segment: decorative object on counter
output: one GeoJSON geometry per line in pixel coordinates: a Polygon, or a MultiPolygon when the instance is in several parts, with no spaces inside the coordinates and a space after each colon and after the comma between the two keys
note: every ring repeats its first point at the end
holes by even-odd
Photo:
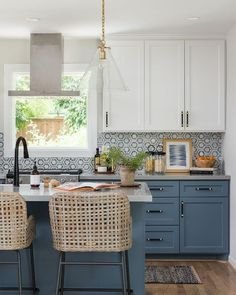
{"type": "Polygon", "coordinates": [[[50,181],[50,177],[45,177],[43,178],[44,188],[49,188],[50,181]]]}
{"type": "Polygon", "coordinates": [[[60,181],[59,181],[55,179],[51,179],[50,184],[52,188],[57,187],[60,185],[60,181]]]}
{"type": "Polygon", "coordinates": [[[111,48],[106,45],[105,36],[105,0],[102,0],[102,28],[101,37],[98,48],[95,54],[80,81],[79,88],[92,76],[96,75],[96,82],[100,81],[99,77],[102,76],[103,83],[93,83],[92,86],[99,87],[104,90],[121,90],[125,91],[127,88],[122,77],[118,67],[113,56],[112,57],[111,48]]]}
{"type": "Polygon", "coordinates": [[[216,160],[216,157],[214,156],[200,156],[196,158],[195,163],[198,168],[213,168],[215,164],[216,160]]]}
{"type": "Polygon", "coordinates": [[[100,164],[100,157],[99,148],[96,148],[96,153],[94,157],[94,171],[97,172],[98,171],[98,167],[100,164]]]}
{"type": "Polygon", "coordinates": [[[143,162],[146,158],[147,157],[147,153],[143,152],[139,152],[136,156],[130,156],[130,157],[124,154],[119,148],[113,147],[110,150],[109,155],[112,160],[113,158],[113,162],[115,166],[116,164],[120,165],[120,172],[121,182],[122,186],[132,186],[136,183],[134,181],[135,177],[135,174],[136,170],[142,166],[143,162]]]}
{"type": "Polygon", "coordinates": [[[164,146],[164,150],[166,153],[166,172],[189,172],[189,171],[192,166],[192,140],[190,139],[165,139],[163,140],[164,146]]]}
{"type": "MultiPolygon", "coordinates": [[[[114,174],[115,169],[114,162],[110,155],[110,150],[108,146],[102,146],[101,153],[100,155],[99,153],[99,166],[97,163],[96,168],[97,170],[94,171],[95,173],[100,174],[114,174]]],[[[96,162],[96,157],[95,160],[96,162]]]]}
{"type": "Polygon", "coordinates": [[[33,169],[30,176],[30,182],[31,188],[39,188],[40,186],[40,174],[39,174],[36,161],[34,161],[34,164],[33,169]]]}
{"type": "Polygon", "coordinates": [[[148,174],[152,174],[154,172],[155,164],[155,157],[156,153],[154,145],[149,145],[147,153],[147,156],[145,164],[145,172],[148,174]]]}
{"type": "Polygon", "coordinates": [[[166,170],[166,152],[162,151],[158,151],[157,154],[157,156],[155,160],[155,171],[156,173],[161,175],[165,174],[166,170]]]}

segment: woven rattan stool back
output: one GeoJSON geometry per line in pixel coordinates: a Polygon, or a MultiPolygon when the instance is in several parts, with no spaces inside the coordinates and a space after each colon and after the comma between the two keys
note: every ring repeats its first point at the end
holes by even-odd
{"type": "Polygon", "coordinates": [[[59,251],[72,252],[115,252],[124,251],[130,249],[132,243],[131,234],[131,227],[130,206],[128,198],[124,194],[110,193],[90,192],[88,193],[56,193],[49,202],[50,217],[54,248],[59,251]]]}
{"type": "Polygon", "coordinates": [[[27,237],[27,210],[26,203],[19,193],[0,193],[0,250],[12,250],[21,249],[26,247],[28,238],[27,237]]]}

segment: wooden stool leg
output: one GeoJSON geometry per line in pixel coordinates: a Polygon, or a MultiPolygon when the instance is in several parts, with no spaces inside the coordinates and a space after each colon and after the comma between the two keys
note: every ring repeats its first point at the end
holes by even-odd
{"type": "Polygon", "coordinates": [[[21,257],[19,249],[17,252],[17,258],[18,274],[18,281],[19,295],[22,295],[22,282],[21,267],[21,257]]]}
{"type": "Polygon", "coordinates": [[[60,287],[61,279],[61,268],[62,256],[62,252],[60,252],[59,259],[58,267],[57,282],[55,295],[58,295],[60,287]]]}
{"type": "Polygon", "coordinates": [[[131,295],[131,291],[130,280],[129,265],[128,251],[125,251],[125,256],[126,272],[127,285],[128,291],[128,295],[131,295]]]}

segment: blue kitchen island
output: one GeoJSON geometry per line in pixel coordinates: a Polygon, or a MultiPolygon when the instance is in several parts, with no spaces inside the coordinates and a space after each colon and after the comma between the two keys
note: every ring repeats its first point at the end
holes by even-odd
{"type": "MultiPolygon", "coordinates": [[[[49,218],[48,202],[56,190],[43,188],[37,189],[31,189],[29,185],[21,185],[20,188],[15,188],[11,185],[0,185],[0,192],[8,191],[19,191],[27,202],[28,208],[28,213],[34,215],[36,220],[36,238],[34,242],[35,263],[36,271],[36,280],[37,286],[40,290],[40,295],[50,295],[55,294],[58,262],[59,256],[57,251],[53,249],[49,218]]],[[[145,289],[144,275],[145,267],[145,203],[152,202],[152,196],[146,183],[142,183],[139,188],[120,188],[112,191],[121,191],[127,195],[131,203],[132,227],[133,246],[129,252],[130,273],[131,279],[131,286],[135,295],[145,295],[145,289]]],[[[81,288],[91,287],[120,288],[122,281],[120,268],[116,266],[73,266],[66,266],[65,279],[65,287],[83,287],[81,288]]],[[[118,253],[71,253],[66,255],[66,260],[85,261],[90,260],[95,261],[118,260],[118,253]]],[[[15,266],[8,266],[2,265],[0,269],[0,286],[17,286],[17,271],[15,266]]],[[[23,280],[24,286],[30,286],[29,257],[28,250],[22,250],[23,280]]],[[[0,261],[15,259],[15,253],[0,251],[0,261]]],[[[86,293],[80,292],[81,295],[91,295],[95,293],[86,293]]],[[[65,295],[75,294],[75,292],[66,292],[65,295]]]]}

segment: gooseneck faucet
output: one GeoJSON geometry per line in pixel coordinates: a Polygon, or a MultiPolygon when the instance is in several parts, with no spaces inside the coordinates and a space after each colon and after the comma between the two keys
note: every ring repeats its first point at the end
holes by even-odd
{"type": "Polygon", "coordinates": [[[27,143],[24,137],[20,137],[16,140],[15,149],[14,167],[14,183],[13,181],[14,186],[19,187],[19,146],[22,141],[23,144],[23,152],[24,158],[29,158],[28,148],[27,147],[27,143]]]}

